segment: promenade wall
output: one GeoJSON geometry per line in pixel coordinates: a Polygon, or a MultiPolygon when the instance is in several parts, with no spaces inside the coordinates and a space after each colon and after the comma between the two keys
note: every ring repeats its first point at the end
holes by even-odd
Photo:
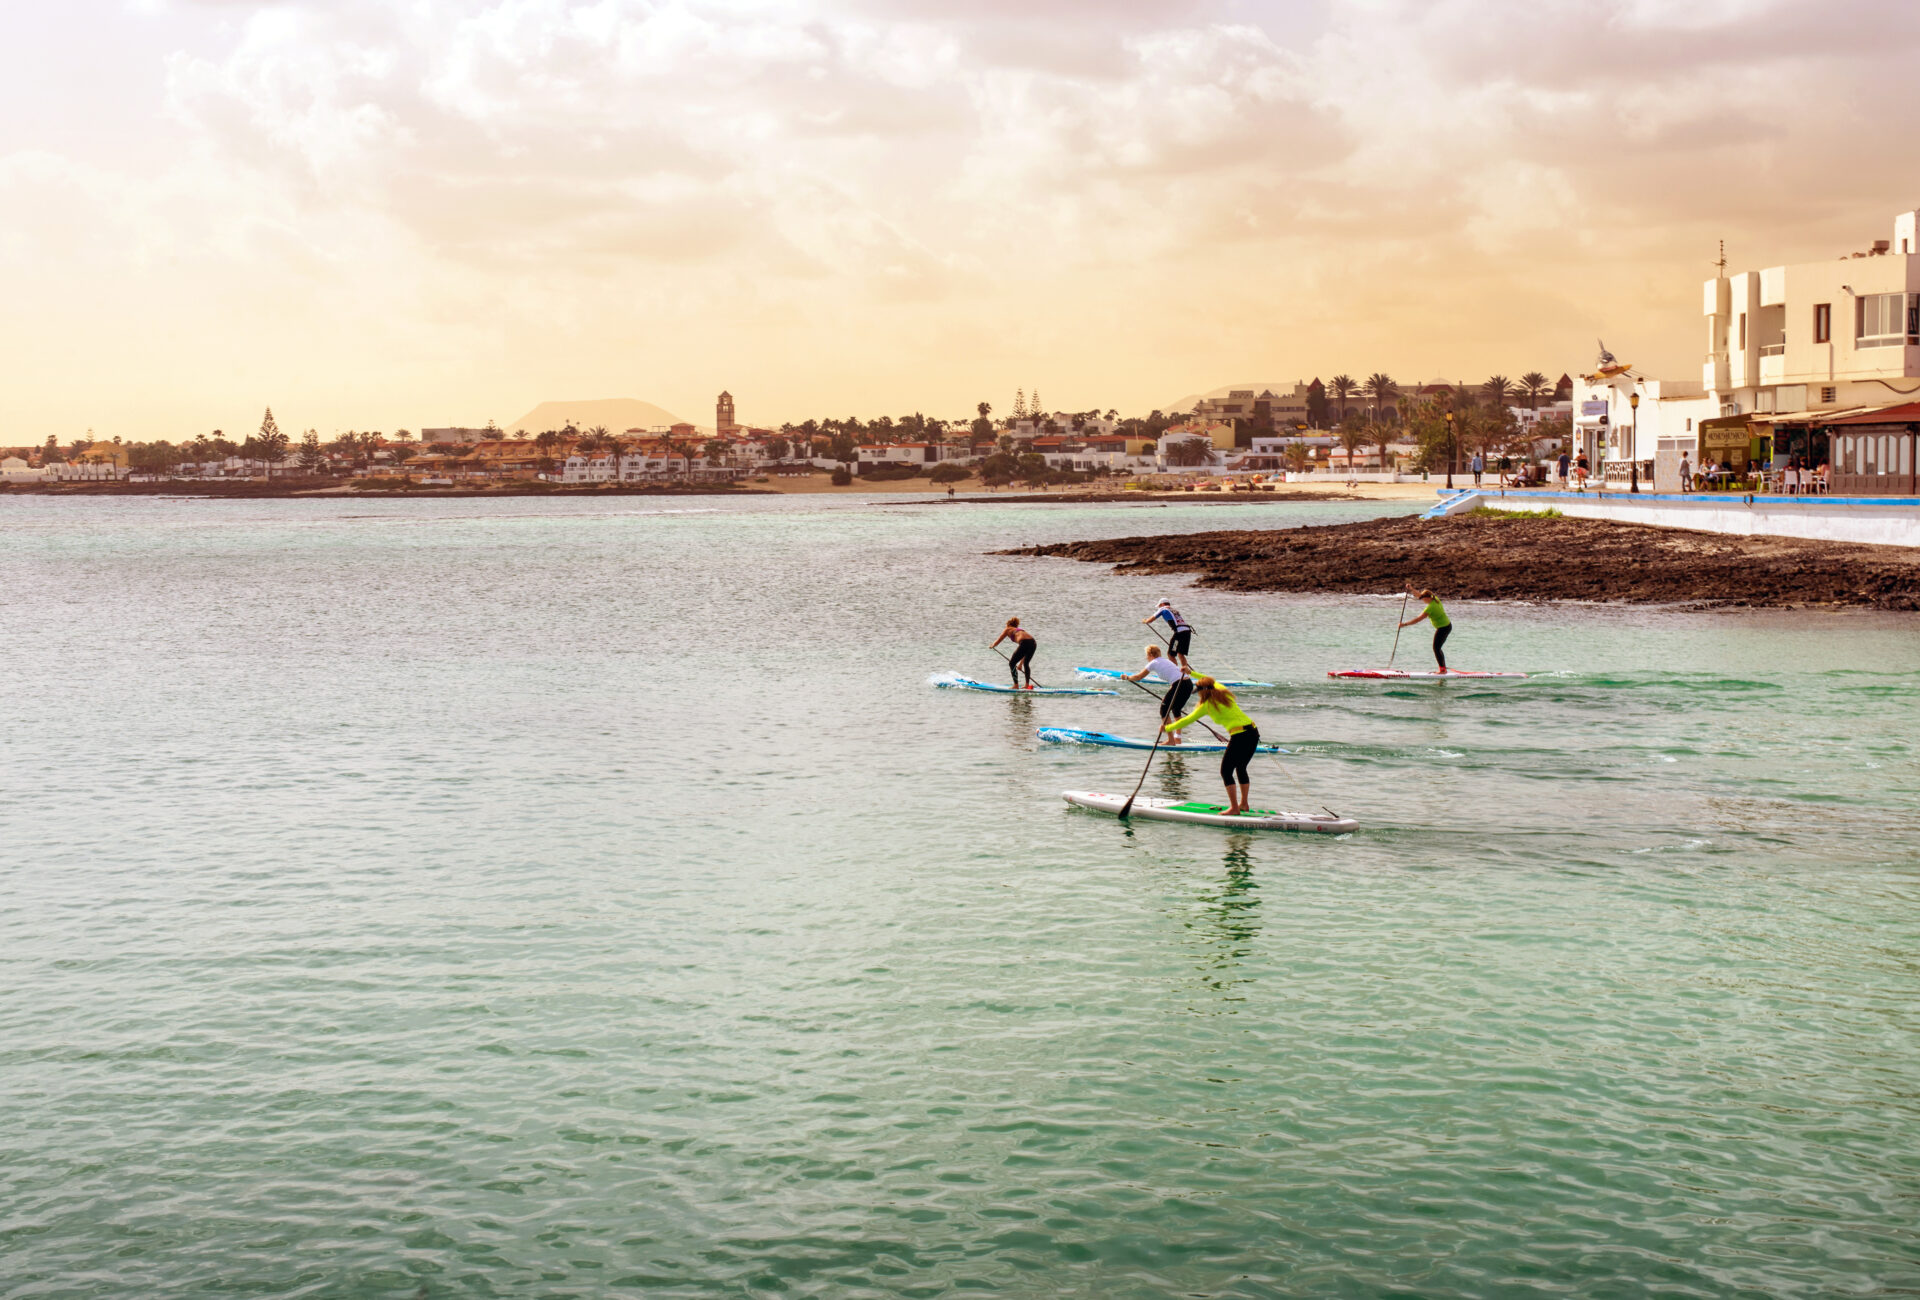
{"type": "Polygon", "coordinates": [[[1519,510],[1553,508],[1570,517],[1600,519],[1727,534],[1778,536],[1920,548],[1920,497],[1747,496],[1740,494],[1670,494],[1498,489],[1497,488],[1441,490],[1442,501],[1428,515],[1450,514],[1480,506],[1519,510]]]}

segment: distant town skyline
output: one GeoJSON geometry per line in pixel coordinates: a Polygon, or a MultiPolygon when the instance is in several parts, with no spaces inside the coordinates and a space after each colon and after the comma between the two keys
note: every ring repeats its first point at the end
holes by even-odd
{"type": "Polygon", "coordinates": [[[1050,408],[1146,410],[1244,375],[1382,371],[1403,379],[1588,365],[1596,337],[1649,373],[1698,368],[1697,294],[1723,240],[1740,266],[1818,261],[1856,251],[1864,216],[1920,206],[1920,141],[1888,125],[1887,98],[1920,49],[1920,15],[1908,4],[1735,0],[1685,7],[1633,0],[1311,3],[1205,0],[874,5],[869,1],[422,0],[421,4],[76,0],[0,12],[0,347],[0,445],[84,434],[145,439],[251,426],[270,403],[290,429],[504,424],[537,402],[629,396],[707,424],[724,389],[746,425],[919,410],[950,418],[1039,382],[1050,408]]]}

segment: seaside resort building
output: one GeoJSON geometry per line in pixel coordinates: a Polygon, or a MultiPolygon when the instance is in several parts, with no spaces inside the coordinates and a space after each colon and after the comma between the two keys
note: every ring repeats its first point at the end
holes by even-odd
{"type": "Polygon", "coordinates": [[[1637,375],[1630,368],[1605,364],[1575,383],[1574,452],[1587,454],[1609,486],[1624,486],[1634,477],[1657,492],[1679,491],[1682,459],[1694,469],[1723,466],[1741,478],[1755,474],[1777,491],[1792,457],[1806,468],[1831,465],[1826,491],[1847,496],[1910,496],[1916,493],[1916,442],[1920,428],[1920,211],[1896,215],[1890,237],[1834,260],[1724,274],[1704,281],[1705,350],[1700,381],[1664,381],[1637,375]]]}

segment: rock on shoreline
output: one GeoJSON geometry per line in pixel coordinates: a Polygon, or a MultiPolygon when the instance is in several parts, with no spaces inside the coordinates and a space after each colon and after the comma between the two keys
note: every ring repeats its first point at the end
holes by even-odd
{"type": "Polygon", "coordinates": [[[1565,517],[1465,515],[1426,522],[1410,516],[1280,530],[1224,531],[1050,544],[999,552],[1006,555],[1051,556],[1114,564],[1116,571],[1199,574],[1198,585],[1245,591],[1373,593],[1398,591],[1404,583],[1435,588],[1445,598],[1763,607],[1842,606],[1920,610],[1920,553],[1905,548],[1772,537],[1743,537],[1565,517]]]}

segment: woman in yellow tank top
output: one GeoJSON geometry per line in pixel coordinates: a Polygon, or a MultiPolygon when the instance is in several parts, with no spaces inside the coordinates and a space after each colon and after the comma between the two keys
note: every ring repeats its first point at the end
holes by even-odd
{"type": "Polygon", "coordinates": [[[1209,718],[1222,726],[1229,734],[1226,750],[1222,757],[1221,775],[1227,790],[1229,805],[1225,815],[1231,816],[1250,809],[1250,782],[1247,763],[1258,750],[1259,734],[1256,724],[1238,706],[1233,694],[1208,676],[1200,675],[1193,679],[1199,703],[1192,711],[1175,721],[1162,723],[1164,730],[1176,733],[1203,717],[1209,718]]]}

